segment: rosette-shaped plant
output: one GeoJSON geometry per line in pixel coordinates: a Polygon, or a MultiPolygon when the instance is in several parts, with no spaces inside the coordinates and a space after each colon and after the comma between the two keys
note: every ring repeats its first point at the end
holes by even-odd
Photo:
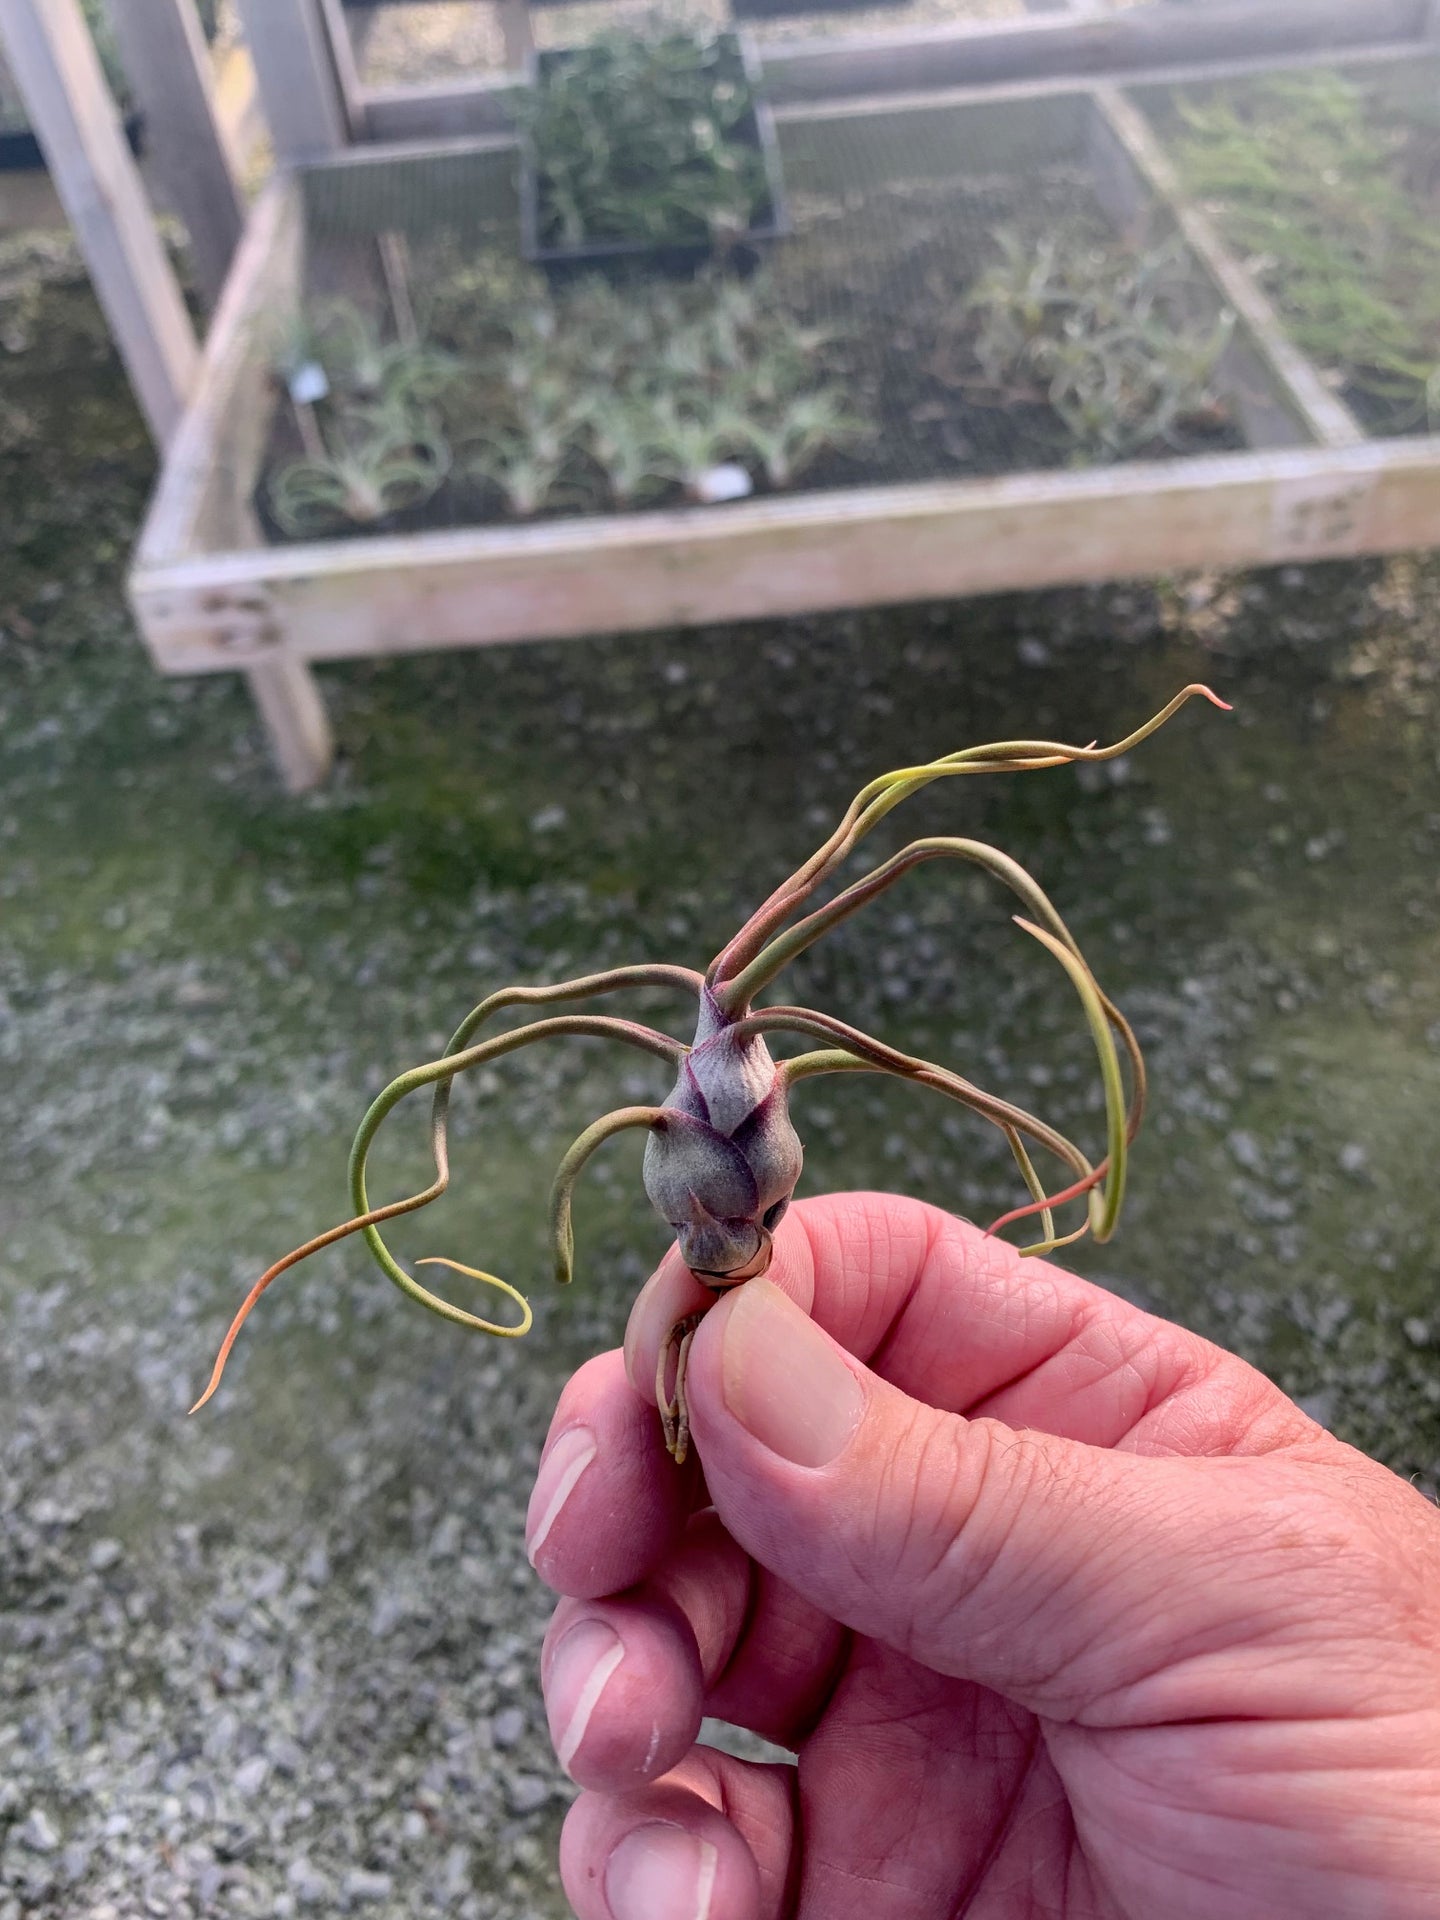
{"type": "MultiPolygon", "coordinates": [[[[1124,1196],[1129,1146],[1144,1116],[1146,1073],[1129,1024],[1099,986],[1062,919],[1040,886],[1011,857],[979,841],[941,836],[914,841],[818,906],[812,904],[860,841],[905,798],[938,780],[973,774],[1029,771],[1120,756],[1142,742],[1197,693],[1224,708],[1209,688],[1191,685],[1127,738],[1107,747],[1022,739],[973,748],[881,776],[861,790],[828,840],[771,894],[705,971],[661,963],[623,967],[550,986],[504,988],[480,1003],[460,1024],[442,1056],[397,1077],[374,1101],[356,1133],[349,1165],[353,1216],[286,1255],[258,1279],[229,1328],[199,1407],[215,1392],[238,1331],[258,1297],[279,1274],[323,1247],[358,1232],[387,1276],[408,1295],[454,1323],[513,1338],[528,1331],[532,1313],[523,1295],[505,1280],[444,1258],[430,1260],[500,1290],[520,1309],[513,1324],[487,1321],[431,1292],[394,1258],[379,1229],[388,1221],[424,1207],[448,1189],[448,1097],[456,1076],[540,1039],[588,1034],[620,1041],[672,1063],[678,1078],[663,1105],[619,1108],[586,1128],[562,1159],[550,1196],[556,1279],[567,1283],[573,1275],[572,1194],[581,1169],[603,1141],[629,1128],[647,1130],[644,1182],[653,1205],[675,1232],[681,1256],[698,1280],[717,1294],[767,1270],[773,1235],[801,1175],[802,1147],[788,1111],[791,1088],[816,1074],[887,1073],[953,1099],[1001,1129],[1031,1199],[992,1224],[991,1231],[1038,1214],[1043,1236],[1026,1252],[1047,1253],[1089,1232],[1103,1241],[1115,1230],[1124,1196]],[[1106,1114],[1106,1149],[1096,1161],[1044,1120],[937,1064],[907,1055],[827,1014],[807,1007],[754,1003],[794,959],[916,867],[936,858],[958,858],[979,866],[1011,890],[1026,911],[1016,922],[1057,960],[1080,1000],[1096,1049],[1106,1114]],[[436,1179],[421,1192],[372,1208],[367,1189],[368,1154],[380,1125],[407,1094],[432,1088],[431,1131],[436,1179]],[[582,1000],[636,987],[673,987],[698,999],[698,1020],[690,1044],[637,1022],[589,1013],[551,1015],[477,1042],[478,1029],[506,1008],[582,1000]],[[1058,1160],[1067,1178],[1050,1192],[1031,1159],[1034,1146],[1058,1160]],[[819,1043],[777,1062],[766,1041],[772,1032],[819,1043]],[[1061,1233],[1054,1211],[1073,1202],[1085,1206],[1081,1223],[1061,1233]]],[[[657,1395],[670,1451],[682,1461],[689,1446],[683,1375],[695,1316],[677,1326],[660,1361],[657,1395]]]]}

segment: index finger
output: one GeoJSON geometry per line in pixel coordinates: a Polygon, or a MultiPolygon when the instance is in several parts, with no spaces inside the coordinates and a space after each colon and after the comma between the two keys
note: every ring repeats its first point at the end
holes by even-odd
{"type": "MultiPolygon", "coordinates": [[[[856,1193],[805,1200],[792,1207],[777,1232],[769,1278],[849,1352],[909,1395],[941,1411],[988,1416],[1090,1444],[1159,1452],[1205,1452],[1221,1433],[1225,1452],[1237,1450],[1237,1429],[1256,1447],[1293,1437],[1304,1417],[1252,1368],[1210,1343],[1045,1260],[1023,1257],[1010,1245],[939,1209],[888,1194],[856,1193]]],[[[667,1260],[638,1297],[626,1334],[626,1369],[634,1391],[653,1401],[656,1358],[671,1326],[709,1298],[677,1260],[667,1260]]]]}

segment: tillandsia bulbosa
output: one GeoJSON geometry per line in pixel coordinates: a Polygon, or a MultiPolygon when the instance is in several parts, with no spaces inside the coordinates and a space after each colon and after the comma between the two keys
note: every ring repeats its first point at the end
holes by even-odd
{"type": "MultiPolygon", "coordinates": [[[[622,1107],[590,1124],[562,1157],[550,1197],[556,1279],[568,1284],[573,1272],[572,1196],[580,1171],[603,1142],[628,1129],[647,1130],[643,1181],[652,1204],[673,1230],[686,1266],[714,1296],[768,1270],[775,1231],[797,1186],[804,1154],[788,1108],[792,1087],[819,1074],[888,1074],[953,1099],[999,1128],[1011,1148],[1030,1200],[991,1224],[990,1232],[1038,1215],[1043,1237],[1023,1251],[1046,1254],[1089,1233],[1102,1242],[1115,1230],[1124,1197],[1129,1149],[1144,1115],[1145,1068],[1132,1028],[1101,988],[1048,895],[1014,859],[979,840],[935,836],[913,841],[820,905],[810,906],[862,839],[907,797],[949,776],[1020,772],[1117,758],[1144,741],[1196,694],[1226,708],[1208,688],[1192,684],[1129,736],[1107,747],[1022,739],[975,747],[880,776],[863,787],[826,841],[770,895],[703,973],[677,964],[635,964],[549,986],[513,986],[492,994],[465,1016],[442,1056],[393,1079],[364,1114],[348,1167],[354,1216],[285,1255],[255,1282],[226,1335],[198,1409],[214,1394],[238,1332],[258,1298],[278,1275],[327,1245],[360,1232],[381,1269],[403,1292],[457,1325],[514,1338],[528,1331],[533,1316],[525,1297],[506,1280],[439,1256],[416,1264],[439,1264],[499,1290],[519,1308],[512,1325],[486,1320],[430,1292],[390,1253],[380,1227],[437,1200],[449,1187],[448,1108],[455,1077],[538,1040],[581,1035],[613,1039],[668,1061],[678,1076],[664,1104],[622,1107]],[[1008,887],[1025,909],[1015,922],[1053,955],[1078,995],[1097,1053],[1106,1117],[1105,1153],[1095,1161],[1047,1122],[938,1064],[907,1055],[818,1010],[792,1005],[755,1006],[755,999],[801,954],[917,866],[939,857],[971,861],[1008,887]],[[366,1173],[371,1146],[384,1119],[409,1093],[432,1088],[431,1135],[436,1178],[423,1191],[376,1208],[370,1205],[366,1173]],[[574,1012],[545,1017],[477,1042],[478,1029],[502,1010],[582,1000],[639,987],[670,987],[695,997],[699,1014],[691,1044],[631,1020],[574,1012]],[[1065,1184],[1049,1192],[1031,1157],[1039,1146],[1064,1168],[1065,1184]],[[816,1042],[811,1049],[777,1062],[768,1047],[770,1033],[816,1042]],[[1085,1204],[1081,1224],[1061,1233],[1054,1211],[1075,1201],[1085,1204]]],[[[657,1392],[667,1447],[679,1462],[689,1447],[684,1374],[697,1314],[677,1325],[660,1357],[657,1392]]]]}

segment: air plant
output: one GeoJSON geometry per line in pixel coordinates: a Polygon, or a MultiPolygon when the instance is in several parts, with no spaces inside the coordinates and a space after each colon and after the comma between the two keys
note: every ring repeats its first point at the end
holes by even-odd
{"type": "MultiPolygon", "coordinates": [[[[863,838],[905,799],[940,779],[1112,760],[1141,744],[1195,694],[1226,707],[1208,688],[1192,684],[1126,738],[1108,747],[1022,739],[967,749],[880,776],[863,787],[825,842],[771,894],[703,972],[672,963],[624,966],[550,986],[511,986],[489,995],[462,1020],[441,1056],[398,1076],[374,1099],[355,1136],[348,1167],[353,1216],[282,1257],[256,1281],[230,1326],[196,1410],[214,1395],[240,1328],[260,1296],[281,1273],[323,1248],[359,1232],[382,1271],[400,1290],[452,1323],[507,1337],[524,1335],[533,1320],[527,1300],[510,1282],[442,1256],[417,1263],[446,1266],[500,1292],[519,1309],[513,1323],[486,1320],[430,1291],[389,1250],[380,1228],[437,1200],[449,1185],[448,1110],[456,1077],[543,1039],[598,1036],[649,1053],[676,1071],[675,1085],[663,1103],[621,1107],[589,1125],[563,1156],[550,1195],[555,1278],[567,1284],[573,1275],[572,1198],[580,1172],[601,1144],[630,1129],[647,1133],[643,1178],[648,1197],[674,1232],[685,1265],[714,1296],[768,1270],[774,1233],[796,1189],[804,1154],[788,1110],[792,1088],[818,1075],[884,1073],[951,1098],[997,1127],[1008,1142],[1030,1198],[989,1229],[1039,1215],[1042,1237],[1026,1252],[1047,1253],[1090,1232],[1102,1242],[1114,1232],[1124,1199],[1129,1148],[1143,1117],[1146,1088],[1143,1060],[1131,1027],[1097,982],[1063,920],[1039,884],[1011,857],[980,841],[939,836],[915,840],[818,906],[813,903],[863,838]],[[910,1056],[819,1010],[754,1002],[798,957],[916,867],[935,858],[972,862],[1011,890],[1024,910],[1016,922],[1056,960],[1077,993],[1096,1050],[1106,1117],[1105,1148],[1097,1160],[1039,1117],[936,1063],[910,1056]],[[436,1175],[424,1191],[375,1207],[369,1197],[368,1158],[382,1122],[408,1095],[431,1088],[430,1136],[436,1175]],[[586,1012],[551,1014],[480,1040],[479,1030],[501,1011],[580,1001],[638,987],[675,989],[698,1002],[692,1043],[634,1021],[586,1012]],[[1059,1161],[1064,1185],[1050,1192],[1033,1162],[1033,1147],[1059,1161]],[[774,1059],[767,1038],[778,1033],[815,1043],[794,1057],[774,1059]],[[1082,1223],[1062,1233],[1054,1211],[1075,1201],[1085,1205],[1082,1223]]],[[[689,1438],[685,1391],[686,1360],[698,1315],[675,1326],[658,1362],[657,1393],[668,1450],[683,1462],[689,1438]]]]}
{"type": "Polygon", "coordinates": [[[459,359],[427,340],[385,340],[376,320],[349,299],[335,299],[317,304],[297,323],[297,333],[313,342],[311,356],[323,365],[333,391],[351,400],[371,404],[426,404],[438,398],[463,370],[459,359]]]}
{"type": "Polygon", "coordinates": [[[778,408],[772,418],[747,419],[744,430],[746,442],[761,461],[769,484],[778,490],[790,486],[821,453],[845,446],[864,436],[864,424],[848,412],[837,389],[825,388],[797,395],[778,408]]]}
{"type": "Polygon", "coordinates": [[[655,400],[649,410],[649,429],[656,456],[669,465],[691,499],[702,500],[707,497],[707,483],[714,470],[745,449],[749,436],[749,423],[723,399],[714,399],[701,390],[680,404],[668,391],[655,400]]]}
{"type": "MultiPolygon", "coordinates": [[[[975,323],[971,348],[985,384],[1010,399],[1045,398],[1084,458],[1117,459],[1177,441],[1186,425],[1225,417],[1214,376],[1235,324],[1228,310],[1203,323],[1187,313],[1187,255],[1176,237],[1141,249],[1054,233],[1031,242],[1010,228],[993,235],[1001,257],[973,286],[963,305],[975,323]]],[[[954,341],[942,335],[936,358],[951,359],[954,341]]]]}
{"type": "Polygon", "coordinates": [[[645,492],[674,478],[675,466],[655,432],[650,408],[611,391],[595,396],[585,409],[590,454],[605,476],[612,501],[620,508],[632,506],[645,492]]]}
{"type": "Polygon", "coordinates": [[[420,506],[436,494],[450,470],[451,453],[444,435],[427,415],[395,406],[351,411],[334,417],[313,451],[283,467],[269,482],[269,502],[276,522],[286,533],[298,538],[313,537],[345,523],[369,527],[400,511],[420,506]]]}
{"type": "Polygon", "coordinates": [[[477,433],[477,449],[468,461],[468,471],[495,484],[504,497],[508,510],[518,517],[531,517],[549,501],[582,431],[585,416],[564,382],[545,373],[517,384],[510,382],[510,412],[496,424],[486,422],[477,433]]]}

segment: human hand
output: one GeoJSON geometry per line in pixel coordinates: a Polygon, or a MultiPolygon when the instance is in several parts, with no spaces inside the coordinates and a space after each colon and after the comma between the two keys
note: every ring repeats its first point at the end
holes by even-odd
{"type": "Polygon", "coordinates": [[[745,1282],[711,1309],[694,1340],[687,1381],[698,1459],[678,1471],[663,1449],[654,1401],[655,1358],[671,1325],[707,1298],[672,1255],[636,1301],[625,1349],[584,1366],[562,1394],[529,1512],[530,1557],[562,1598],[547,1638],[541,1670],[556,1750],[582,1788],[561,1841],[561,1875],[579,1920],[1222,1920],[1432,1920],[1440,1915],[1440,1515],[1400,1478],[1334,1439],[1240,1359],[929,1207],[877,1194],[797,1204],[780,1229],[770,1279],[745,1282]],[[799,1753],[799,1766],[750,1764],[694,1743],[703,1713],[746,1727],[799,1753]]]}

